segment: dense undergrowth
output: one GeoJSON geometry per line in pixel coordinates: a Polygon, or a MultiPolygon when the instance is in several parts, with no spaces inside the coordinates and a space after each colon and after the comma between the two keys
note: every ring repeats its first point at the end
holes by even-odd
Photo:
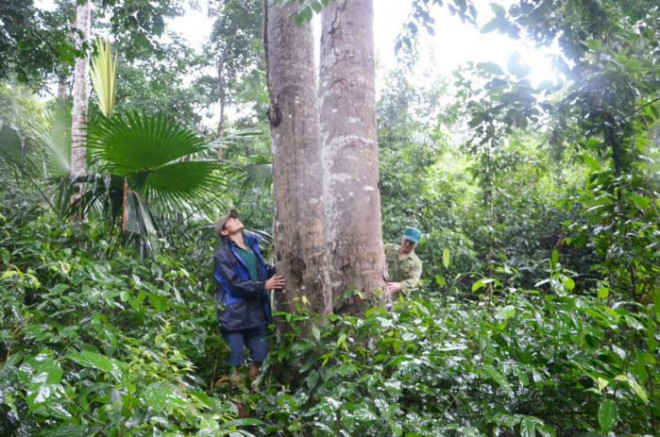
{"type": "Polygon", "coordinates": [[[556,255],[550,260],[549,287],[528,290],[498,285],[491,295],[444,295],[421,292],[400,299],[390,311],[374,307],[362,318],[331,316],[322,328],[309,328],[310,315],[280,314],[280,319],[291,328],[277,340],[273,336],[272,349],[257,390],[231,391],[225,383],[227,350],[216,330],[209,262],[214,242],[202,239],[166,249],[150,259],[141,259],[129,249],[114,248],[103,225],[91,222],[83,225],[59,224],[56,218],[33,202],[18,202],[18,195],[10,190],[0,216],[0,321],[0,435],[101,435],[118,436],[141,435],[421,436],[462,435],[652,435],[660,417],[657,312],[654,306],[616,299],[604,290],[581,290],[581,295],[572,294],[556,255]],[[238,420],[237,401],[246,406],[252,417],[238,420]]]}

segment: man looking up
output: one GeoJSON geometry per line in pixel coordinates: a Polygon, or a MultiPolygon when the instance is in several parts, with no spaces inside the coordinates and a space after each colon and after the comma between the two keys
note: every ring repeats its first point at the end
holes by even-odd
{"type": "Polygon", "coordinates": [[[266,325],[272,321],[270,305],[267,290],[282,289],[285,285],[285,277],[274,274],[274,270],[267,265],[260,251],[257,237],[243,233],[244,227],[238,218],[236,210],[231,210],[227,215],[220,218],[215,225],[215,232],[222,240],[223,246],[216,254],[214,260],[214,275],[217,285],[216,301],[217,305],[217,314],[223,336],[231,350],[228,362],[232,368],[232,383],[237,386],[240,380],[238,367],[244,365],[244,347],[248,346],[252,363],[249,370],[250,379],[253,381],[258,377],[261,364],[266,358],[268,350],[266,325]]]}
{"type": "Polygon", "coordinates": [[[407,292],[418,286],[421,277],[422,269],[422,262],[414,251],[421,237],[421,231],[413,227],[407,227],[404,232],[401,241],[400,246],[393,244],[386,244],[385,247],[388,275],[387,291],[393,298],[400,291],[407,292]]]}

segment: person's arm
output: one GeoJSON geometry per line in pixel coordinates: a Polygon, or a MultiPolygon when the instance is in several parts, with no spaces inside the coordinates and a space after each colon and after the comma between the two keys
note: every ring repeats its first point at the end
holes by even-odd
{"type": "Polygon", "coordinates": [[[417,287],[420,282],[422,270],[422,266],[421,261],[414,264],[411,269],[408,273],[406,279],[400,282],[402,291],[406,292],[417,287]]]}

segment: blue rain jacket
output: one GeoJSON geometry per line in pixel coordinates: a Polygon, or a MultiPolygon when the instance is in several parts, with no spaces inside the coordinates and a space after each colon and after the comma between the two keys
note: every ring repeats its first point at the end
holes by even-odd
{"type": "Polygon", "coordinates": [[[267,265],[260,251],[257,236],[244,235],[244,243],[256,254],[258,281],[251,280],[246,264],[237,252],[235,243],[226,238],[224,246],[216,254],[214,258],[214,277],[217,285],[216,300],[218,320],[222,328],[228,331],[233,331],[250,329],[272,321],[270,302],[265,286],[265,281],[274,274],[274,270],[267,265]]]}

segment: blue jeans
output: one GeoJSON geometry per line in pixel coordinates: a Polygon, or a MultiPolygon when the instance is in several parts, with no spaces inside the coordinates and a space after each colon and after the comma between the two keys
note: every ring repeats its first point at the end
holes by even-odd
{"type": "Polygon", "coordinates": [[[251,361],[254,363],[260,363],[264,361],[268,352],[266,323],[265,324],[246,330],[230,331],[222,330],[223,337],[227,342],[231,350],[228,361],[231,366],[241,366],[244,362],[244,349],[246,345],[250,352],[251,361]]]}

